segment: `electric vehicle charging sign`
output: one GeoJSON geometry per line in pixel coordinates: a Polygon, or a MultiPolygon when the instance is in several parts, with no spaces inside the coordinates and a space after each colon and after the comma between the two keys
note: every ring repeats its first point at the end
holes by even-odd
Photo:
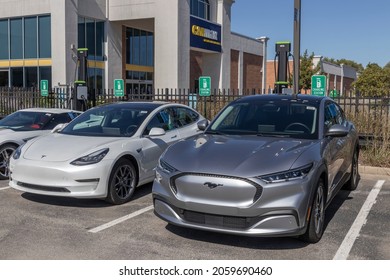
{"type": "Polygon", "coordinates": [[[46,97],[48,96],[48,80],[41,80],[40,83],[40,88],[41,96],[46,97]]]}
{"type": "Polygon", "coordinates": [[[200,77],[199,78],[199,96],[210,96],[211,94],[211,79],[210,77],[202,76],[200,77]]]}
{"type": "Polygon", "coordinates": [[[313,75],[311,81],[311,94],[317,96],[325,96],[326,94],[326,76],[322,75],[313,75]]]}
{"type": "Polygon", "coordinates": [[[114,96],[119,97],[123,97],[124,95],[124,80],[122,79],[115,79],[114,82],[114,96]]]}

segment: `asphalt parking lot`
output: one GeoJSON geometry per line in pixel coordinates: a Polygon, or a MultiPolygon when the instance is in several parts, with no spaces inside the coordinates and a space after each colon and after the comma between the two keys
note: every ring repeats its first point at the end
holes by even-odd
{"type": "Polygon", "coordinates": [[[390,260],[390,175],[375,175],[363,173],[357,190],[353,192],[341,191],[326,211],[326,228],[322,240],[316,244],[306,244],[295,238],[266,238],[242,237],[185,229],[169,225],[155,216],[152,209],[151,183],[137,189],[133,200],[125,205],[113,206],[103,201],[48,197],[19,192],[8,187],[8,181],[0,181],[0,260],[21,259],[33,260],[50,259],[59,260],[76,259],[153,260],[159,259],[172,260],[236,259],[251,260],[265,259],[272,260],[299,259],[319,260],[328,259],[378,260],[390,260]]]}

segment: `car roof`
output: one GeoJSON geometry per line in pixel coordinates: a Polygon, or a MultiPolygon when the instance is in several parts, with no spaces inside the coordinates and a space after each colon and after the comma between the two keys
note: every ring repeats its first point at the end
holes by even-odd
{"type": "Polygon", "coordinates": [[[56,108],[41,108],[35,107],[37,108],[30,108],[18,110],[18,111],[31,112],[36,112],[51,113],[56,114],[72,112],[83,113],[80,111],[70,109],[56,108]]]}
{"type": "Polygon", "coordinates": [[[146,110],[153,110],[159,107],[171,103],[159,101],[143,101],[145,102],[139,101],[128,101],[126,102],[119,102],[104,104],[96,107],[112,107],[131,108],[142,108],[146,110]]]}
{"type": "Polygon", "coordinates": [[[317,96],[306,94],[298,94],[294,95],[290,94],[262,94],[260,95],[256,95],[246,96],[241,98],[237,100],[238,102],[243,101],[248,101],[263,100],[267,101],[278,100],[299,100],[304,101],[304,100],[312,102],[321,102],[321,100],[330,98],[323,96],[317,96]]]}

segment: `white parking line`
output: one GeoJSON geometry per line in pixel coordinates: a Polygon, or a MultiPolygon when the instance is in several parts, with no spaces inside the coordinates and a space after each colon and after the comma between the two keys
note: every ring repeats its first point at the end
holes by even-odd
{"type": "Polygon", "coordinates": [[[367,198],[350,229],[344,239],[333,259],[336,260],[346,260],[355,241],[358,236],[360,231],[362,227],[367,221],[367,217],[373,205],[376,201],[376,199],[382,187],[386,180],[379,180],[375,185],[369,194],[367,198]]]}
{"type": "Polygon", "coordinates": [[[4,187],[0,188],[0,190],[3,190],[11,188],[9,187],[4,187]]]}
{"type": "Polygon", "coordinates": [[[139,215],[152,209],[153,209],[153,205],[147,207],[130,214],[117,219],[110,222],[94,228],[89,230],[88,232],[95,233],[96,233],[111,227],[127,220],[135,217],[139,215]]]}

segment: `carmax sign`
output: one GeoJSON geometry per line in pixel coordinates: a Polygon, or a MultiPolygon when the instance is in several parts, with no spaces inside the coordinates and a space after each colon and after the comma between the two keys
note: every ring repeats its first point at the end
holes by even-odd
{"type": "Polygon", "coordinates": [[[213,51],[217,52],[221,52],[221,26],[201,19],[196,17],[191,16],[190,19],[191,32],[190,35],[190,46],[193,47],[213,51]]]}

